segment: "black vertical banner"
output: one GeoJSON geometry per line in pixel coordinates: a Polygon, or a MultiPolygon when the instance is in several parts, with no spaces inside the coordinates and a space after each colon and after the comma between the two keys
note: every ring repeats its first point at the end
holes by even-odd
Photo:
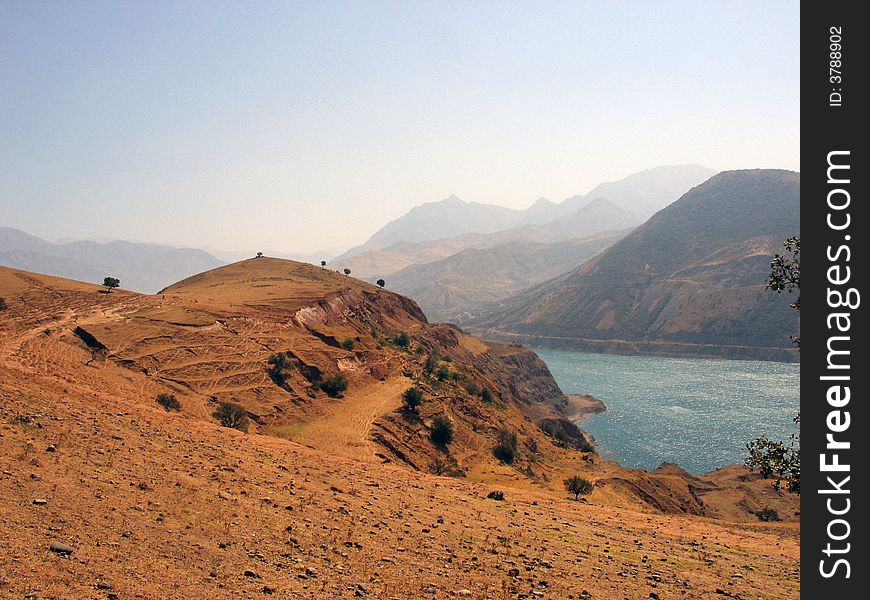
{"type": "Polygon", "coordinates": [[[865,284],[868,265],[866,248],[870,226],[866,212],[868,167],[867,140],[867,99],[864,82],[870,65],[865,58],[870,25],[858,15],[860,3],[804,2],[801,13],[801,241],[802,277],[801,304],[801,591],[804,598],[834,598],[838,600],[866,598],[870,587],[870,531],[867,527],[870,445],[870,412],[867,408],[870,365],[864,301],[870,302],[865,284]]]}

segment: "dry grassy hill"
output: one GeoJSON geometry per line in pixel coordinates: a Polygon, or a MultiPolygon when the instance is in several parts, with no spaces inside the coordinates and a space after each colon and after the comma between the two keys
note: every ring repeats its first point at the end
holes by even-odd
{"type": "Polygon", "coordinates": [[[525,348],[484,343],[451,326],[428,324],[414,302],[345,276],[309,265],[262,257],[199,274],[150,297],[0,267],[0,294],[7,306],[0,314],[0,499],[6,518],[0,528],[0,594],[15,597],[151,598],[284,597],[555,597],[719,597],[717,589],[742,598],[797,597],[798,527],[793,523],[761,525],[746,512],[768,505],[791,517],[795,501],[733,469],[699,479],[673,468],[650,474],[627,470],[552,439],[539,427],[544,420],[561,420],[571,410],[543,363],[525,348]],[[210,415],[222,400],[240,404],[252,421],[248,434],[219,426],[210,415]],[[566,500],[560,478],[576,471],[597,482],[588,505],[566,500]],[[512,467],[493,458],[492,449],[503,427],[518,433],[517,459],[512,467]],[[428,440],[432,422],[440,414],[454,423],[454,440],[445,451],[428,440]],[[413,384],[425,392],[419,416],[399,411],[401,393],[413,384]],[[284,351],[294,368],[280,385],[267,372],[267,358],[284,351]],[[330,397],[316,384],[340,372],[350,385],[341,398],[330,397]],[[158,393],[176,394],[182,410],[168,413],[154,401],[158,393]],[[467,391],[471,384],[493,390],[489,404],[467,391]],[[461,477],[440,477],[430,473],[438,462],[461,477]],[[74,550],[69,556],[48,549],[51,543],[69,544],[74,550]],[[504,502],[485,499],[494,486],[506,492],[504,502]],[[693,514],[746,520],[740,525],[693,514]],[[404,332],[410,341],[407,348],[395,341],[404,332]]]}

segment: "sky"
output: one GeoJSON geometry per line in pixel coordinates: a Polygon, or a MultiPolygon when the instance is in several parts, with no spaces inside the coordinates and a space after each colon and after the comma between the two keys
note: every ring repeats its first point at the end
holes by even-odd
{"type": "Polygon", "coordinates": [[[488,1],[200,2],[4,2],[0,9],[0,223],[50,240],[110,238],[217,249],[304,252],[355,245],[414,206],[455,194],[464,199],[523,209],[541,196],[557,201],[644,169],[667,164],[699,163],[715,169],[776,168],[799,170],[799,1],[488,1]]]}

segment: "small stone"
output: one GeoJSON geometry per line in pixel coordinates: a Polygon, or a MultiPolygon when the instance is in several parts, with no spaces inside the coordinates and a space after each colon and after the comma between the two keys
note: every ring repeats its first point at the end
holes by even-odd
{"type": "Polygon", "coordinates": [[[503,501],[504,499],[504,494],[502,491],[496,490],[491,492],[487,495],[487,499],[492,499],[498,501],[503,501]]]}
{"type": "Polygon", "coordinates": [[[113,584],[109,581],[104,580],[99,582],[98,582],[95,587],[100,590],[109,590],[113,589],[113,584]]]}
{"type": "Polygon", "coordinates": [[[61,543],[56,542],[52,542],[49,547],[50,551],[60,554],[67,555],[74,553],[74,548],[68,545],[61,543]]]}
{"type": "Polygon", "coordinates": [[[37,498],[33,500],[33,504],[36,505],[40,506],[48,504],[48,500],[43,498],[37,498]]]}
{"type": "Polygon", "coordinates": [[[457,591],[454,593],[458,596],[463,597],[469,597],[473,594],[470,590],[466,589],[461,589],[457,591]]]}
{"type": "Polygon", "coordinates": [[[245,577],[256,578],[260,578],[260,575],[255,572],[256,571],[250,570],[246,570],[242,573],[245,577]]]}
{"type": "Polygon", "coordinates": [[[56,452],[57,448],[56,445],[52,444],[50,444],[50,445],[46,447],[45,451],[51,453],[56,452]]]}
{"type": "Polygon", "coordinates": [[[270,585],[264,585],[262,589],[262,593],[270,595],[275,593],[278,589],[274,586],[270,585]]]}
{"type": "Polygon", "coordinates": [[[519,577],[520,572],[518,568],[512,568],[508,570],[508,576],[511,577],[519,577]]]}
{"type": "Polygon", "coordinates": [[[658,594],[654,592],[651,592],[648,597],[652,600],[660,600],[660,598],[658,594]]]}

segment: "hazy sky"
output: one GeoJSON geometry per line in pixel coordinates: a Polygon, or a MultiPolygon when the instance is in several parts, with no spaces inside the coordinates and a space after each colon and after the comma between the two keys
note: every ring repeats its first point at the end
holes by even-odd
{"type": "Polygon", "coordinates": [[[772,167],[799,170],[799,5],[798,1],[574,2],[317,1],[305,2],[4,2],[0,5],[0,222],[49,239],[110,237],[214,248],[303,251],[362,242],[379,227],[418,204],[456,194],[463,199],[523,208],[541,196],[559,200],[639,170],[664,164],[699,163],[717,169],[772,167]]]}

